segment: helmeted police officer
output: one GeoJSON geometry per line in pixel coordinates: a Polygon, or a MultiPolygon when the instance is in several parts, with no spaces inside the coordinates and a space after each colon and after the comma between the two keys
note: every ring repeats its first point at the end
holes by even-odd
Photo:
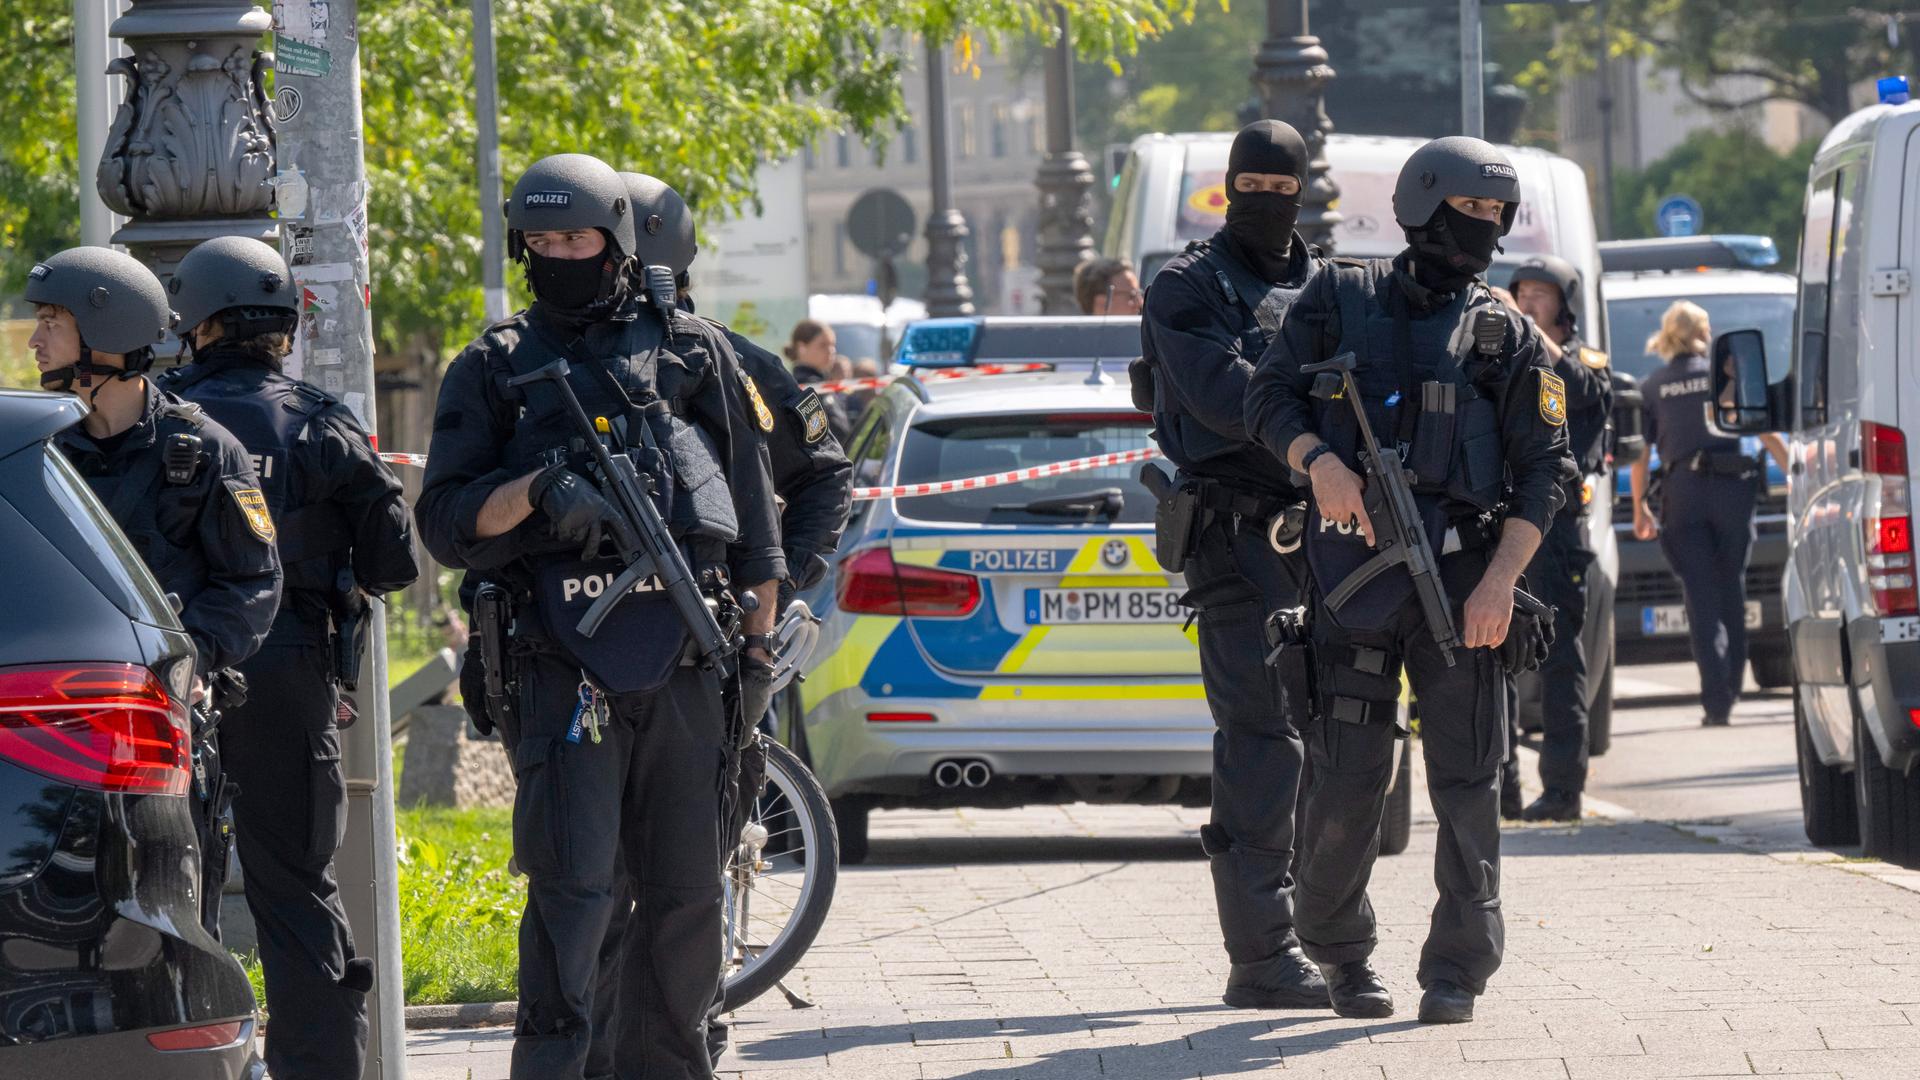
{"type": "Polygon", "coordinates": [[[1490,296],[1480,279],[1514,218],[1520,191],[1514,168],[1495,147],[1476,139],[1454,137],[1432,141],[1411,155],[1397,182],[1393,206],[1410,246],[1394,260],[1333,260],[1296,300],[1250,382],[1245,420],[1255,438],[1311,480],[1305,548],[1315,587],[1309,628],[1317,697],[1307,738],[1312,758],[1296,903],[1297,926],[1308,955],[1324,967],[1335,1011],[1347,1016],[1390,1016],[1392,997],[1367,960],[1376,942],[1374,916],[1366,895],[1391,769],[1402,664],[1419,704],[1429,791],[1440,823],[1435,876],[1441,892],[1420,962],[1421,1022],[1464,1022],[1500,960],[1498,775],[1506,749],[1504,678],[1496,648],[1506,642],[1516,606],[1515,587],[1561,500],[1572,468],[1565,445],[1565,389],[1544,363],[1533,328],[1490,296]],[[1362,489],[1359,427],[1346,393],[1301,369],[1351,351],[1357,360],[1352,376],[1377,438],[1406,460],[1418,508],[1465,646],[1443,654],[1403,564],[1373,577],[1334,608],[1328,598],[1376,554],[1362,489]]]}
{"type": "Polygon", "coordinates": [[[272,1075],[292,1080],[357,1076],[363,1068],[368,1037],[365,995],[372,985],[372,962],[357,955],[332,862],[346,825],[346,797],[336,713],[339,688],[355,689],[369,612],[366,597],[405,588],[418,574],[409,513],[398,480],[379,459],[366,432],[343,403],[282,371],[300,313],[297,285],[277,250],[251,237],[222,237],[198,245],[181,261],[168,286],[193,363],[162,375],[159,385],[204,409],[238,438],[256,462],[285,577],[280,610],[261,650],[238,667],[249,683],[246,704],[227,710],[219,731],[222,761],[239,788],[233,811],[248,903],[257,927],[268,1007],[277,1018],[265,1049],[272,1075]]]}
{"type": "Polygon", "coordinates": [[[1149,285],[1142,321],[1142,362],[1136,365],[1135,400],[1153,413],[1156,441],[1180,474],[1162,491],[1157,544],[1165,568],[1186,573],[1186,602],[1197,611],[1200,660],[1205,691],[1215,723],[1211,821],[1202,831],[1231,969],[1223,1001],[1242,1008],[1322,1007],[1328,1002],[1325,982],[1299,949],[1292,905],[1295,810],[1303,759],[1298,729],[1305,706],[1305,671],[1266,667],[1263,622],[1270,611],[1299,605],[1304,571],[1295,551],[1299,530],[1273,544],[1274,527],[1300,499],[1279,459],[1252,440],[1241,413],[1250,375],[1287,308],[1322,261],[1295,231],[1309,159],[1300,135],[1285,123],[1266,119],[1245,127],[1233,140],[1226,177],[1227,223],[1211,239],[1194,243],[1164,266],[1149,285]]]}
{"type": "MultiPolygon", "coordinates": [[[[1557,513],[1525,575],[1531,593],[1555,608],[1553,644],[1539,670],[1543,730],[1539,768],[1544,794],[1519,813],[1527,821],[1578,821],[1588,765],[1588,709],[1589,675],[1583,637],[1587,605],[1587,582],[1594,558],[1587,536],[1587,505],[1576,486],[1557,513]]],[[[1566,388],[1566,429],[1581,481],[1605,468],[1612,394],[1608,355],[1588,345],[1580,336],[1581,281],[1577,268],[1557,255],[1531,256],[1513,272],[1509,286],[1515,303],[1540,332],[1542,348],[1566,388]]],[[[1505,772],[1517,782],[1517,758],[1510,755],[1505,772]]],[[[1503,817],[1512,809],[1503,805],[1503,817]]]]}
{"type": "Polygon", "coordinates": [[[162,391],[144,375],[174,319],[162,286],[149,270],[133,257],[106,248],[78,247],[61,252],[31,268],[23,298],[35,306],[36,328],[31,338],[43,389],[77,392],[93,409],[81,423],[56,436],[56,443],[98,495],[162,587],[180,600],[179,619],[196,646],[196,697],[209,674],[236,665],[259,649],[280,600],[281,568],[274,548],[275,524],[253,464],[241,443],[199,408],[162,391]]]}
{"type": "Polygon", "coordinates": [[[601,554],[597,539],[617,514],[584,473],[583,436],[569,423],[563,395],[549,381],[510,386],[508,380],[569,360],[568,385],[656,490],[653,500],[708,595],[750,593],[760,601],[744,618],[746,664],[765,666],[776,582],[785,572],[760,426],[726,340],[703,323],[643,302],[632,289],[636,228],[626,187],[611,167],[586,155],[562,154],[537,161],[517,182],[506,205],[511,250],[523,263],[536,301],[528,310],[491,327],[452,362],[442,386],[418,517],[423,540],[436,559],[504,584],[511,598],[512,703],[497,718],[516,767],[515,855],[530,884],[520,939],[520,1005],[511,1073],[518,1078],[580,1078],[588,1061],[597,959],[615,903],[616,847],[636,906],[620,962],[621,1008],[612,1063],[616,1075],[711,1076],[705,1024],[721,975],[721,786],[729,754],[718,671],[696,660],[685,625],[663,588],[639,588],[618,603],[590,637],[575,625],[624,564],[601,554]]]}

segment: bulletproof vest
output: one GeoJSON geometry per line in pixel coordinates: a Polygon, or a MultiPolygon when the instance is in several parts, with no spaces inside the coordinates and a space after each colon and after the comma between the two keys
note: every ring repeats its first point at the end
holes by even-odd
{"type": "Polygon", "coordinates": [[[318,486],[311,477],[296,476],[296,449],[310,441],[313,421],[338,400],[302,381],[268,370],[256,382],[251,373],[189,367],[164,382],[165,388],[197,404],[237,438],[250,455],[276,529],[276,543],[285,576],[285,588],[324,592],[339,588],[339,573],[350,566],[351,529],[343,513],[333,501],[307,501],[318,486]]]}
{"type": "MultiPolygon", "coordinates": [[[[1505,471],[1493,385],[1482,385],[1473,377],[1499,373],[1497,367],[1474,354],[1470,328],[1471,314],[1492,299],[1482,289],[1467,289],[1436,310],[1415,318],[1388,279],[1386,263],[1335,259],[1325,272],[1335,273],[1337,314],[1320,351],[1329,357],[1352,350],[1358,362],[1354,373],[1374,436],[1386,453],[1399,453],[1414,475],[1412,487],[1429,543],[1436,556],[1442,552],[1450,522],[1491,510],[1503,495],[1505,471]]],[[[1304,540],[1310,567],[1322,591],[1328,593],[1375,554],[1350,524],[1322,520],[1316,512],[1309,519],[1304,540]]],[[[1351,598],[1333,618],[1348,631],[1383,629],[1412,598],[1411,580],[1402,567],[1379,575],[1351,598]]],[[[1316,395],[1316,430],[1355,473],[1362,473],[1360,454],[1363,441],[1350,404],[1344,399],[1316,395]]]]}
{"type": "Polygon", "coordinates": [[[166,444],[174,435],[198,435],[205,424],[205,415],[197,406],[162,400],[155,413],[155,443],[117,475],[92,474],[85,477],[165,592],[174,594],[184,603],[190,603],[209,582],[207,565],[198,535],[183,531],[170,536],[162,523],[163,518],[185,522],[198,513],[198,508],[175,504],[227,497],[221,491],[205,494],[206,451],[184,484],[167,477],[163,460],[166,444]]]}

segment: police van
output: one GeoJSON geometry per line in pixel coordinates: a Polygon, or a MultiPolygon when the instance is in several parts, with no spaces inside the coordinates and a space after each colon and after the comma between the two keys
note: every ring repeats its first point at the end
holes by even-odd
{"type": "MultiPolygon", "coordinates": [[[[1115,187],[1114,206],[1102,253],[1131,262],[1144,282],[1192,241],[1212,236],[1225,221],[1225,172],[1233,133],[1144,134],[1133,142],[1115,187]]],[[[1586,176],[1574,161],[1535,148],[1501,146],[1518,171],[1523,196],[1515,221],[1486,280],[1504,286],[1514,269],[1531,256],[1552,253],[1570,261],[1579,272],[1582,284],[1581,337],[1604,351],[1610,345],[1601,291],[1602,265],[1586,176]]],[[[1334,251],[1347,257],[1388,257],[1405,249],[1405,237],[1392,212],[1392,193],[1403,163],[1427,139],[1334,134],[1325,142],[1330,174],[1340,191],[1336,208],[1343,217],[1333,230],[1334,251]]],[[[1615,487],[1611,475],[1588,477],[1583,496],[1601,504],[1585,517],[1589,546],[1596,554],[1584,631],[1589,670],[1589,742],[1593,754],[1604,754],[1609,745],[1614,661],[1614,594],[1619,572],[1618,545],[1610,524],[1615,487]]],[[[1521,680],[1521,726],[1529,731],[1540,727],[1538,679],[1529,675],[1521,680]]],[[[1627,397],[1615,375],[1616,416],[1627,397]]],[[[1616,463],[1628,464],[1625,447],[1619,447],[1616,463]]],[[[1640,430],[1637,419],[1615,429],[1640,430]]]]}
{"type": "Polygon", "coordinates": [[[1788,440],[1787,563],[1781,588],[1793,664],[1795,720],[1805,830],[1811,842],[1828,846],[1861,842],[1868,855],[1920,868],[1920,591],[1916,591],[1912,478],[1920,465],[1907,430],[1920,437],[1920,384],[1910,374],[1920,358],[1920,308],[1913,281],[1920,258],[1920,103],[1909,102],[1905,78],[1881,82],[1882,102],[1843,119],[1824,140],[1811,166],[1800,249],[1799,300],[1790,365],[1769,356],[1765,335],[1757,329],[1723,327],[1715,343],[1715,423],[1729,435],[1781,430],[1788,440]]]}

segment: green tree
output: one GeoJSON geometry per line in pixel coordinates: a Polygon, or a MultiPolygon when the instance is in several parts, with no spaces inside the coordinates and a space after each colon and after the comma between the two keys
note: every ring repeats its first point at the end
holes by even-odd
{"type": "MultiPolygon", "coordinates": [[[[906,118],[901,78],[921,36],[956,43],[956,63],[969,65],[976,50],[1053,34],[1054,0],[608,0],[496,0],[503,168],[509,177],[538,156],[564,149],[587,149],[620,167],[646,170],[676,185],[705,217],[753,200],[756,162],[790,155],[826,131],[848,130],[881,140],[906,118]]],[[[383,348],[440,354],[470,337],[480,320],[481,221],[474,164],[470,19],[465,5],[424,4],[411,0],[363,0],[359,13],[370,203],[375,328],[383,348]]],[[[74,242],[77,234],[70,6],[63,0],[4,0],[9,13],[23,28],[0,46],[0,111],[39,122],[10,125],[0,137],[0,290],[17,286],[32,254],[74,242]]],[[[1076,46],[1086,56],[1103,59],[1130,54],[1141,41],[1191,17],[1194,0],[1068,0],[1076,46]]]]}
{"type": "Polygon", "coordinates": [[[1771,236],[1782,251],[1783,267],[1795,266],[1806,180],[1817,141],[1808,141],[1786,155],[1776,153],[1755,134],[1741,129],[1696,132],[1665,156],[1643,170],[1619,172],[1615,177],[1614,236],[1649,235],[1657,206],[1666,197],[1682,192],[1698,200],[1705,211],[1705,230],[1716,233],[1747,233],[1771,236]]]}

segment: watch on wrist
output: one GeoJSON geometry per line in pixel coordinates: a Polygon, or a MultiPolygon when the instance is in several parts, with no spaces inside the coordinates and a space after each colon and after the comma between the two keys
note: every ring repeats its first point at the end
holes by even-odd
{"type": "Polygon", "coordinates": [[[743,640],[743,651],[758,648],[765,650],[770,654],[774,652],[776,642],[774,636],[769,634],[747,634],[743,640]]]}
{"type": "Polygon", "coordinates": [[[1302,473],[1310,473],[1311,468],[1317,459],[1326,454],[1331,452],[1331,447],[1326,441],[1321,441],[1303,455],[1301,469],[1302,473]]]}

